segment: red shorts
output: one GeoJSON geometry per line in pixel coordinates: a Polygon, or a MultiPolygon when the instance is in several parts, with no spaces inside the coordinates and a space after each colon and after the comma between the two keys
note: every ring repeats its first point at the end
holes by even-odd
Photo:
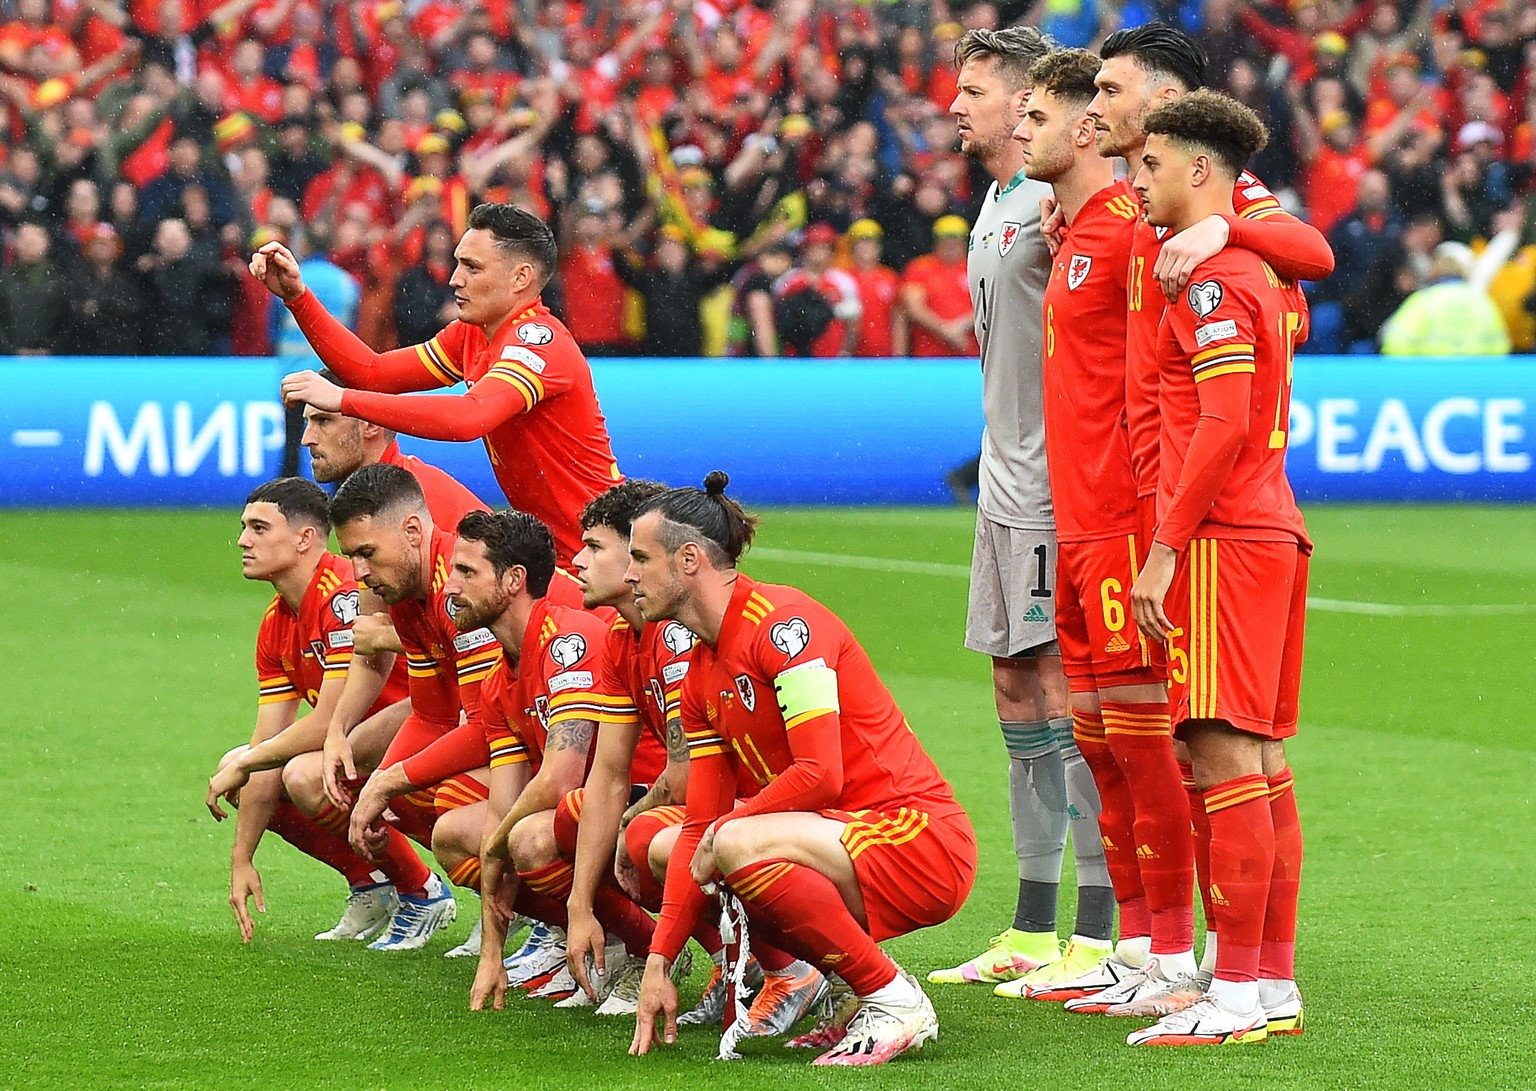
{"type": "Polygon", "coordinates": [[[1137,535],[1128,535],[1112,538],[1059,544],[1056,595],[1056,624],[1065,674],[1072,692],[1091,692],[1116,686],[1155,684],[1164,681],[1155,647],[1139,630],[1130,609],[1130,593],[1141,562],[1137,535]]]}
{"type": "MultiPolygon", "coordinates": [[[[432,830],[438,817],[448,811],[488,799],[488,789],[484,782],[469,773],[463,773],[392,799],[389,808],[394,817],[394,825],[408,836],[426,846],[430,846],[432,830]]],[[[379,768],[387,768],[416,754],[457,726],[420,717],[413,713],[405,719],[379,764],[379,768]]]]}
{"type": "Polygon", "coordinates": [[[934,812],[904,807],[888,812],[821,810],[820,815],[845,824],[840,840],[850,855],[863,898],[871,936],[877,943],[945,922],[958,912],[972,889],[977,871],[977,846],[969,818],[954,803],[946,801],[934,812]]]}
{"type": "Polygon", "coordinates": [[[1193,538],[1178,565],[1163,608],[1174,627],[1169,646],[1170,705],[1176,727],[1189,719],[1220,719],[1242,731],[1276,741],[1296,734],[1304,636],[1308,561],[1296,542],[1193,538]]]}

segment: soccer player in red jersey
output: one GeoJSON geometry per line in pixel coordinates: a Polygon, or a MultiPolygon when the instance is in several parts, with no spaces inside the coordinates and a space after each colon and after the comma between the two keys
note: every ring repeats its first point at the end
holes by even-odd
{"type": "Polygon", "coordinates": [[[974,882],[977,845],[968,819],[848,628],[829,609],[794,588],[759,583],[737,572],[736,562],[751,540],[755,521],[724,495],[725,474],[708,475],[704,489],[676,489],[648,503],[633,523],[629,579],[646,622],[679,621],[700,638],[682,690],[681,716],[691,755],[687,816],[668,870],[664,907],[646,967],[631,1053],[647,1053],[654,1041],[675,1041],[677,992],[668,975],[705,903],[705,886],[721,885],[744,904],[752,934],[841,977],[861,1001],[842,1041],[815,1061],[825,1065],[875,1065],[937,1037],[937,1016],[920,986],[881,951],[877,942],[945,921],[959,909],[974,882]],[[738,783],[745,778],[747,798],[737,802],[738,783]]]}
{"type": "Polygon", "coordinates": [[[312,347],[330,369],[356,389],[343,390],[310,370],[285,377],[283,399],[364,419],[404,433],[430,439],[464,441],[483,439],[499,484],[515,507],[535,515],[552,529],[563,565],[579,550],[579,513],[586,501],[623,478],[616,465],[586,359],[566,328],[543,304],[540,293],[556,267],[557,251],[551,230],[536,217],[510,205],[482,204],[474,209],[455,253],[457,267],[451,280],[461,315],[428,343],[376,354],[332,317],[305,288],[293,255],[279,243],[269,243],[251,256],[250,271],[287,304],[312,347]],[[467,393],[434,398],[402,397],[403,392],[449,386],[464,381],[467,393]]]}
{"type": "MultiPolygon", "coordinates": [[[[1177,233],[1142,222],[1138,225],[1127,275],[1127,426],[1141,512],[1140,529],[1149,541],[1154,524],[1159,454],[1157,340],[1166,302],[1185,289],[1192,269],[1230,244],[1254,251],[1282,277],[1291,280],[1315,280],[1333,272],[1333,255],[1321,232],[1285,212],[1265,185],[1246,170],[1233,184],[1233,213],[1209,216],[1177,233]]],[[[1199,44],[1183,32],[1158,22],[1111,33],[1099,49],[1104,62],[1095,81],[1100,91],[1087,110],[1095,119],[1099,154],[1124,157],[1137,170],[1145,141],[1144,119],[1151,110],[1205,84],[1206,58],[1199,44]]],[[[1196,836],[1196,863],[1207,922],[1212,918],[1206,862],[1209,841],[1203,800],[1189,770],[1186,750],[1177,745],[1196,836]]],[[[1217,956],[1216,933],[1208,929],[1201,964],[1202,978],[1209,974],[1217,956]]]]}
{"type": "MultiPolygon", "coordinates": [[[[390,835],[380,818],[387,805],[395,817],[394,826],[439,852],[454,881],[473,888],[477,876],[458,869],[452,841],[473,840],[475,831],[453,830],[471,823],[460,815],[444,826],[439,816],[461,809],[472,809],[486,798],[484,769],[412,783],[403,791],[394,790],[407,760],[459,726],[461,714],[478,710],[478,684],[501,657],[493,636],[483,631],[459,632],[444,590],[455,536],[434,526],[417,479],[401,467],[375,463],[355,471],[332,499],[332,517],[339,546],[351,557],[360,584],[360,608],[371,622],[376,602],[388,607],[388,622],[406,657],[411,710],[354,800],[348,784],[358,777],[351,735],[362,719],[358,706],[378,682],[375,663],[354,657],[339,707],[330,722],[322,761],[289,762],[284,779],[296,801],[316,800],[315,779],[323,779],[325,805],[350,813],[350,840],[365,856],[377,853],[390,835]]],[[[387,950],[417,949],[456,914],[452,894],[434,874],[422,891],[400,892],[400,905],[388,933],[372,946],[387,950]]],[[[372,651],[371,636],[359,621],[354,630],[358,652],[372,651]]]]}
{"type": "Polygon", "coordinates": [[[1057,631],[1070,689],[1075,738],[1094,775],[1102,804],[1099,826],[1122,920],[1116,957],[1090,937],[1076,937],[1062,962],[996,988],[999,995],[1078,1001],[1099,989],[1124,988],[1097,1011],[1195,980],[1192,906],[1193,852],[1182,784],[1173,749],[1165,688],[1150,645],[1131,622],[1128,597],[1147,541],[1138,535],[1136,489],[1125,431],[1126,266],[1141,205],[1127,183],[1115,181],[1112,163],[1096,152],[1094,121],[1084,111],[1094,96],[1099,57],[1083,49],[1049,53],[1031,69],[1032,92],[1014,137],[1023,143],[1027,175],[1050,183],[1066,224],[1044,297],[1044,407],[1047,459],[1058,534],[1057,631]]]}
{"type": "MultiPolygon", "coordinates": [[[[298,478],[284,478],[261,485],[247,498],[239,541],[244,577],[269,581],[278,592],[266,610],[257,637],[258,717],[251,744],[228,755],[209,784],[205,802],[216,820],[227,817],[219,798],[239,803],[232,857],[230,902],[245,943],[254,933],[247,902],[251,897],[265,913],[264,894],[252,859],[264,830],[271,829],[301,850],[341,872],[352,888],[342,920],[317,939],[369,939],[387,924],[394,909],[396,885],[411,889],[424,883],[426,868],[400,835],[394,835],[378,867],[358,856],[338,831],[322,827],[282,795],[281,757],[267,764],[260,760],[266,751],[317,747],[338,700],[353,652],[350,624],[357,615],[357,589],[349,562],[327,551],[328,498],[318,486],[298,478]],[[300,700],[310,704],[314,714],[295,721],[300,700]],[[256,756],[248,767],[241,761],[248,753],[256,756]]],[[[404,678],[391,677],[368,713],[377,714],[405,697],[404,678]]]]}
{"type": "MultiPolygon", "coordinates": [[[[1294,979],[1294,943],[1303,839],[1282,740],[1296,734],[1310,540],[1284,471],[1294,348],[1308,336],[1308,313],[1303,293],[1251,251],[1230,246],[1194,268],[1187,288],[1166,312],[1158,347],[1161,433],[1157,532],[1131,596],[1137,624],[1149,638],[1168,640],[1174,722],[1187,743],[1210,825],[1209,897],[1220,943],[1212,983],[1204,1000],[1128,1037],[1131,1044],[1175,1045],[1245,1043],[1302,1031],[1302,1006],[1294,979]]],[[[1262,122],[1247,107],[1214,92],[1195,91],[1150,113],[1145,122],[1147,138],[1134,183],[1151,224],[1178,232],[1213,215],[1232,215],[1231,185],[1268,138],[1262,122]]]]}

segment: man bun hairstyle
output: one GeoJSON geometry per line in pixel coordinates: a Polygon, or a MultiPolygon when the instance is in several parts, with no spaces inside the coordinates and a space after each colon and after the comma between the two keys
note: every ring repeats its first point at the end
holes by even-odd
{"type": "Polygon", "coordinates": [[[623,483],[610,487],[587,504],[580,514],[580,525],[584,531],[602,526],[609,527],[626,540],[630,535],[635,517],[646,502],[668,491],[667,485],[643,479],[628,479],[623,483]]]}
{"type": "Polygon", "coordinates": [[[1153,110],[1145,119],[1144,128],[1148,135],[1163,135],[1189,149],[1199,149],[1211,154],[1234,180],[1247,166],[1252,157],[1268,143],[1268,131],[1256,113],[1233,98],[1208,89],[1201,89],[1182,96],[1153,110]]]}
{"type": "Polygon", "coordinates": [[[670,554],[691,541],[703,547],[712,564],[719,568],[733,567],[749,547],[759,519],[747,512],[732,498],[724,494],[730,478],[724,471],[715,470],[706,475],[702,488],[685,488],[671,489],[648,501],[635,514],[635,519],[654,511],[661,515],[660,540],[670,554]]]}
{"type": "Polygon", "coordinates": [[[496,203],[483,203],[476,206],[469,215],[468,224],[469,229],[488,231],[493,237],[497,248],[514,257],[529,260],[539,271],[541,288],[549,280],[556,268],[558,260],[558,250],[553,232],[542,219],[512,204],[496,203]]]}
{"type": "Polygon", "coordinates": [[[1032,65],[1054,48],[1054,41],[1034,27],[1014,26],[997,30],[978,28],[967,31],[955,44],[954,64],[957,70],[972,60],[994,59],[997,73],[1002,77],[1010,92],[1020,90],[1029,85],[1029,72],[1032,65]]]}
{"type": "Polygon", "coordinates": [[[298,477],[280,477],[258,486],[246,497],[246,505],[265,502],[273,504],[289,523],[313,526],[324,536],[330,531],[330,497],[314,482],[298,477]]]}
{"type": "Polygon", "coordinates": [[[1029,72],[1029,82],[1035,90],[1051,94],[1063,102],[1084,106],[1095,97],[1097,90],[1094,80],[1101,65],[1100,57],[1084,48],[1055,49],[1034,63],[1029,72]]]}
{"type": "Polygon", "coordinates": [[[556,552],[551,532],[544,523],[532,515],[509,507],[498,512],[474,511],[467,514],[458,522],[457,533],[461,539],[482,543],[495,573],[499,578],[514,566],[522,566],[526,573],[526,586],[532,597],[541,598],[546,595],[557,564],[556,552]]]}
{"type": "Polygon", "coordinates": [[[348,477],[331,500],[330,517],[333,526],[340,527],[362,517],[376,518],[385,512],[402,511],[428,515],[422,488],[414,476],[405,469],[384,462],[362,466],[348,477]]]}
{"type": "Polygon", "coordinates": [[[1207,82],[1208,61],[1203,49],[1195,39],[1181,30],[1160,22],[1151,22],[1141,26],[1117,30],[1106,38],[1100,48],[1100,57],[1106,61],[1121,55],[1131,56],[1151,81],[1176,83],[1186,92],[1204,87],[1207,82]]]}

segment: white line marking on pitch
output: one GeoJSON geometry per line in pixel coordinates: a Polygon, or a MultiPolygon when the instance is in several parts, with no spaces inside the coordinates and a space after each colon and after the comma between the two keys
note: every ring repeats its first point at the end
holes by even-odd
{"type": "Polygon", "coordinates": [[[44,429],[19,429],[12,432],[11,441],[14,446],[31,448],[42,447],[52,447],[61,445],[63,441],[63,435],[61,431],[44,429]]]}
{"type": "MultiPolygon", "coordinates": [[[[971,570],[965,565],[807,551],[754,547],[748,555],[771,561],[916,575],[967,578],[971,570]]],[[[1387,617],[1516,616],[1536,613],[1536,604],[1397,604],[1366,602],[1309,596],[1309,608],[1322,612],[1387,617]]]]}

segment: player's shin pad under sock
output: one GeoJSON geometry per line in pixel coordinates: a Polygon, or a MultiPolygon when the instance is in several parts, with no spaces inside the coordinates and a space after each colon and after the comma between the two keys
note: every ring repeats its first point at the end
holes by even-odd
{"type": "Polygon", "coordinates": [[[889,983],[898,974],[895,966],[851,916],[833,882],[819,872],[783,859],[770,859],[747,865],[725,877],[726,885],[741,898],[750,919],[767,924],[786,951],[815,965],[825,973],[837,973],[857,995],[866,995],[889,983]]]}
{"type": "Polygon", "coordinates": [[[1104,739],[1102,721],[1096,713],[1073,711],[1074,740],[1093,777],[1100,799],[1099,830],[1107,870],[1121,909],[1121,936],[1145,934],[1145,919],[1138,920],[1142,931],[1126,931],[1132,926],[1126,906],[1140,903],[1144,919],[1145,903],[1139,867],[1135,857],[1132,827],[1134,809],[1128,787],[1104,739]]]}
{"type": "Polygon", "coordinates": [[[1251,774],[1227,780],[1206,790],[1204,796],[1211,823],[1211,899],[1220,940],[1215,977],[1231,982],[1254,982],[1258,978],[1260,945],[1275,855],[1275,835],[1271,817],[1268,783],[1262,774],[1251,774]]]}
{"type": "Polygon", "coordinates": [[[1270,808],[1275,838],[1275,860],[1266,908],[1260,958],[1260,978],[1288,981],[1295,978],[1294,960],[1298,898],[1303,854],[1303,836],[1294,790],[1294,777],[1288,767],[1268,780],[1270,808]]]}
{"type": "Polygon", "coordinates": [[[1181,779],[1188,801],[1191,824],[1197,889],[1202,903],[1203,914],[1209,928],[1214,917],[1209,895],[1210,877],[1210,822],[1205,806],[1203,793],[1196,787],[1191,764],[1187,762],[1179,762],[1181,779]]]}
{"type": "Polygon", "coordinates": [[[1101,801],[1093,776],[1073,737],[1073,722],[1069,717],[1049,720],[1062,761],[1068,805],[1069,824],[1079,896],[1075,934],[1108,942],[1113,932],[1114,899],[1099,822],[1101,801]]]}
{"type": "Polygon", "coordinates": [[[278,803],[267,828],[300,851],[336,870],[345,878],[350,887],[359,887],[382,881],[375,865],[356,854],[346,839],[319,825],[291,802],[283,800],[278,803]]]}
{"type": "Polygon", "coordinates": [[[1048,905],[1032,896],[1026,905],[1025,895],[1043,893],[1042,887],[1059,885],[1069,818],[1064,766],[1048,721],[1000,723],[1009,754],[1010,808],[1021,886],[1014,927],[1027,932],[1054,932],[1056,928],[1056,907],[1054,896],[1048,905]]]}
{"type": "Polygon", "coordinates": [[[1129,787],[1135,806],[1133,826],[1137,859],[1152,918],[1153,953],[1186,952],[1193,948],[1192,885],[1195,877],[1194,850],[1179,767],[1174,755],[1167,703],[1104,702],[1106,740],[1129,787]]]}
{"type": "MultiPolygon", "coordinates": [[[[422,860],[406,837],[393,827],[385,825],[386,841],[384,851],[374,864],[396,888],[397,893],[417,897],[424,897],[432,871],[422,860]]],[[[338,834],[341,838],[346,839],[351,813],[327,803],[312,817],[315,824],[338,834]]]]}
{"type": "Polygon", "coordinates": [[[627,952],[632,956],[644,959],[647,955],[656,923],[643,909],[620,890],[604,885],[597,890],[593,904],[594,914],[609,934],[623,943],[627,952]]]}
{"type": "Polygon", "coordinates": [[[534,892],[564,904],[571,892],[574,873],[572,866],[563,859],[557,859],[552,863],[526,871],[519,870],[518,874],[524,885],[534,892]]]}
{"type": "Polygon", "coordinates": [[[448,878],[453,885],[479,892],[480,887],[481,869],[479,857],[468,857],[447,870],[448,878]]]}
{"type": "Polygon", "coordinates": [[[565,794],[555,808],[553,819],[553,834],[561,856],[567,860],[575,860],[576,854],[578,833],[583,793],[583,789],[575,789],[565,794]]]}

